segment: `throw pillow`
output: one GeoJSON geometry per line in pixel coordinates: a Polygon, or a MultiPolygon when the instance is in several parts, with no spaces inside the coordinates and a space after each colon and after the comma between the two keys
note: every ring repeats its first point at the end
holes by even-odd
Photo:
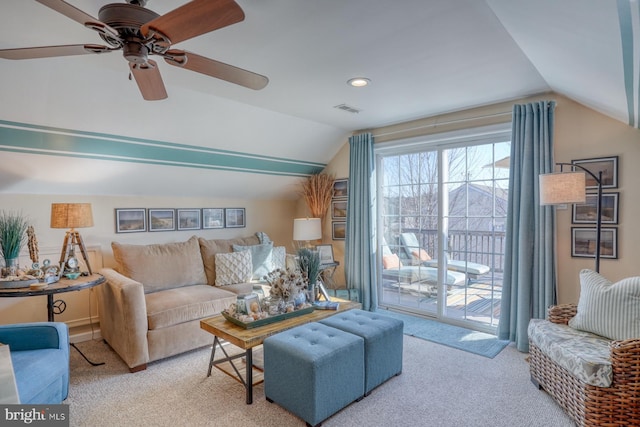
{"type": "Polygon", "coordinates": [[[383,265],[384,269],[396,269],[402,267],[402,263],[401,263],[397,254],[390,254],[392,255],[387,255],[383,256],[383,265]]]}
{"type": "Polygon", "coordinates": [[[241,252],[221,253],[215,254],[215,271],[216,275],[215,286],[223,286],[249,282],[251,278],[253,268],[250,251],[239,251],[241,252]]]}
{"type": "Polygon", "coordinates": [[[431,260],[431,258],[427,252],[423,249],[418,249],[420,250],[416,250],[412,251],[412,253],[413,257],[421,261],[427,261],[431,260]]]}
{"type": "Polygon", "coordinates": [[[279,269],[286,269],[286,248],[283,246],[273,247],[272,256],[272,270],[279,269]]]}
{"type": "Polygon", "coordinates": [[[634,338],[640,338],[640,277],[630,277],[613,283],[594,271],[586,269],[580,272],[581,291],[577,308],[577,315],[569,321],[569,325],[575,329],[586,331],[614,340],[622,340],[634,338]]]}
{"type": "Polygon", "coordinates": [[[250,251],[251,255],[253,269],[252,270],[252,278],[255,280],[260,280],[268,274],[273,269],[272,256],[273,244],[271,243],[247,246],[239,245],[233,245],[233,252],[250,251]]]}
{"type": "Polygon", "coordinates": [[[126,276],[143,284],[144,289],[146,293],[183,286],[208,283],[204,270],[197,237],[193,236],[188,241],[171,243],[143,245],[134,245],[111,242],[114,258],[117,264],[117,271],[126,276]]]}

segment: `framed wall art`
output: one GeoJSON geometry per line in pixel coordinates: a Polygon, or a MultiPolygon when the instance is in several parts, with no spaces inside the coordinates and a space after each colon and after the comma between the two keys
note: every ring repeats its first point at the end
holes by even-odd
{"type": "MultiPolygon", "coordinates": [[[[596,236],[596,228],[586,228],[572,227],[572,257],[580,257],[595,258],[596,236]]],[[[601,240],[600,244],[601,252],[601,258],[618,259],[617,246],[617,228],[601,228],[601,240]]]]}
{"type": "Polygon", "coordinates": [[[149,230],[150,232],[157,231],[173,231],[176,229],[175,220],[175,209],[161,209],[149,208],[148,211],[148,218],[149,230]]]}
{"type": "MultiPolygon", "coordinates": [[[[602,177],[602,189],[611,189],[618,188],[618,156],[613,156],[611,157],[607,157],[586,159],[572,160],[571,164],[577,164],[585,168],[591,172],[597,177],[600,170],[603,172],[602,177]]],[[[595,179],[587,173],[586,176],[586,189],[597,189],[597,185],[595,179]]]]}
{"type": "Polygon", "coordinates": [[[142,208],[130,208],[124,209],[116,208],[115,213],[116,233],[142,232],[146,231],[146,209],[142,208]]]}
{"type": "Polygon", "coordinates": [[[332,219],[338,219],[342,220],[346,219],[347,213],[347,200],[335,200],[331,202],[331,215],[332,219]]]}
{"type": "Polygon", "coordinates": [[[224,228],[225,224],[225,217],[223,208],[202,208],[202,229],[215,229],[224,228]]]}
{"type": "Polygon", "coordinates": [[[332,224],[332,239],[335,240],[345,240],[346,234],[346,222],[342,221],[333,221],[332,224]]]}
{"type": "Polygon", "coordinates": [[[225,228],[239,228],[246,227],[245,208],[225,208],[225,228]]]}
{"type": "MultiPolygon", "coordinates": [[[[572,221],[575,224],[596,224],[597,216],[597,194],[586,194],[586,202],[583,204],[573,204],[572,221]]],[[[619,192],[615,192],[611,193],[602,193],[601,218],[602,224],[618,224],[619,192]]]]}
{"type": "Polygon", "coordinates": [[[200,209],[177,209],[177,230],[193,230],[200,229],[201,227],[200,209]]]}
{"type": "Polygon", "coordinates": [[[336,199],[342,199],[342,198],[346,199],[348,195],[348,179],[344,178],[346,179],[338,179],[334,181],[333,188],[333,195],[332,197],[336,199]]]}

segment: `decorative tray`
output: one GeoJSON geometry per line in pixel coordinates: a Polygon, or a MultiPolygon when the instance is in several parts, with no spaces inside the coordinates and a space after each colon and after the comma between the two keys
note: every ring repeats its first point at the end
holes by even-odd
{"type": "Polygon", "coordinates": [[[252,322],[245,323],[223,311],[221,312],[225,319],[243,328],[248,329],[254,328],[266,325],[287,319],[311,313],[314,311],[314,306],[308,307],[286,313],[271,316],[261,319],[256,320],[252,322]]]}
{"type": "Polygon", "coordinates": [[[29,288],[31,284],[39,282],[38,281],[38,279],[30,279],[26,280],[22,280],[8,281],[4,280],[0,281],[0,289],[10,289],[29,288]]]}

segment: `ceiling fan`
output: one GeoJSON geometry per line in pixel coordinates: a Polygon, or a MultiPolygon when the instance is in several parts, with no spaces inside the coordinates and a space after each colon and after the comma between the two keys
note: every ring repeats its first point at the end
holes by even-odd
{"type": "Polygon", "coordinates": [[[168,64],[200,73],[256,90],[264,88],[268,82],[267,77],[186,51],[172,48],[173,44],[240,22],[244,19],[244,12],[234,0],[193,0],[164,15],[160,15],[144,7],[148,0],[129,0],[125,3],[107,4],[99,10],[97,19],[62,0],[35,0],[38,2],[97,32],[107,45],[86,44],[36,47],[0,50],[0,58],[20,60],[88,54],[99,54],[122,50],[141,93],[145,100],[160,100],[168,97],[156,62],[149,58],[150,55],[157,55],[163,58],[168,64]]]}

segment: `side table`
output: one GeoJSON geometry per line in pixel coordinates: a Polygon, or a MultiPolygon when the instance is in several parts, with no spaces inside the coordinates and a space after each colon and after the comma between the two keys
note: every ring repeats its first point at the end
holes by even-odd
{"type": "Polygon", "coordinates": [[[89,288],[103,283],[105,279],[101,274],[92,274],[88,276],[80,276],[79,278],[72,280],[64,278],[57,282],[49,285],[44,289],[40,290],[35,290],[28,287],[22,288],[4,289],[0,288],[0,297],[17,297],[40,296],[47,295],[47,309],[48,321],[54,321],[54,314],[62,314],[66,309],[66,304],[63,299],[59,299],[54,301],[53,296],[55,294],[80,290],[89,288]]]}
{"type": "MultiPolygon", "coordinates": [[[[81,290],[91,288],[105,282],[105,278],[99,274],[92,274],[88,276],[81,276],[76,279],[61,278],[57,283],[49,284],[46,288],[39,290],[35,290],[28,287],[24,288],[0,289],[0,297],[14,297],[47,296],[47,313],[48,321],[54,321],[54,315],[63,313],[66,309],[66,302],[61,299],[54,300],[54,294],[81,290]]],[[[74,343],[69,344],[76,349],[83,357],[87,362],[94,366],[104,365],[104,362],[96,363],[89,360],[78,348],[74,343]]]]}
{"type": "Polygon", "coordinates": [[[320,278],[326,287],[332,289],[336,289],[336,284],[334,279],[334,275],[336,270],[340,263],[337,261],[330,263],[325,263],[320,265],[320,278]]]}

